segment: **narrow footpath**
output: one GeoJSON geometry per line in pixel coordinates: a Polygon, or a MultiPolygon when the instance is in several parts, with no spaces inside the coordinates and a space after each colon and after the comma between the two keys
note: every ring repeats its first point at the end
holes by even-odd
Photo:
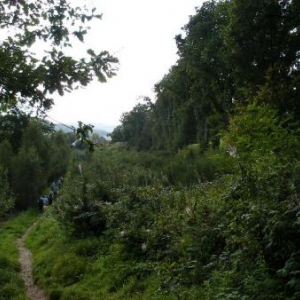
{"type": "Polygon", "coordinates": [[[31,253],[25,246],[25,240],[30,231],[35,225],[34,223],[25,233],[22,237],[17,240],[17,245],[19,252],[19,261],[21,265],[21,275],[25,283],[27,296],[33,300],[47,300],[47,298],[44,293],[38,286],[34,284],[32,273],[32,262],[31,253]]]}

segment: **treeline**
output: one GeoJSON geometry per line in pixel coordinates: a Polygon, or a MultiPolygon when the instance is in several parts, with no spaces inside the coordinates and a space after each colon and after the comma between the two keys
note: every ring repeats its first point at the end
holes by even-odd
{"type": "Polygon", "coordinates": [[[235,114],[236,107],[245,106],[250,103],[269,104],[278,111],[280,115],[286,114],[298,116],[300,109],[300,91],[299,86],[300,80],[299,63],[300,33],[299,28],[300,18],[299,14],[300,6],[299,1],[255,0],[251,1],[237,0],[229,1],[206,1],[184,28],[186,34],[176,36],[179,59],[162,80],[155,85],[156,99],[154,103],[146,97],[145,102],[137,105],[132,110],[121,117],[121,125],[116,128],[111,135],[113,142],[126,142],[138,150],[153,149],[176,150],[192,143],[199,143],[204,151],[209,145],[215,147],[220,143],[219,132],[227,127],[231,116],[235,114]]]}
{"type": "Polygon", "coordinates": [[[0,116],[0,201],[0,218],[6,214],[16,209],[21,210],[31,207],[36,207],[38,198],[46,189],[50,182],[66,172],[69,163],[70,153],[70,143],[73,137],[68,137],[64,132],[55,132],[53,126],[47,122],[41,119],[31,117],[17,111],[11,111],[10,113],[0,116]]]}

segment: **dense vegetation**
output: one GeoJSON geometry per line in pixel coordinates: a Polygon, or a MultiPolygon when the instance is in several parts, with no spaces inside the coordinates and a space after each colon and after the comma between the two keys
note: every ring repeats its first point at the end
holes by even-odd
{"type": "Polygon", "coordinates": [[[20,115],[14,115],[11,114],[0,117],[3,126],[0,130],[0,134],[2,142],[0,142],[0,175],[1,180],[0,197],[1,201],[0,218],[11,211],[13,207],[20,210],[36,206],[39,196],[43,193],[50,192],[47,189],[52,181],[66,172],[69,161],[70,153],[70,146],[66,135],[61,132],[54,132],[49,124],[38,119],[34,118],[26,118],[20,115]],[[10,134],[9,127],[15,128],[21,121],[20,119],[26,120],[26,124],[17,128],[13,135],[10,134]]]}
{"type": "MultiPolygon", "coordinates": [[[[5,0],[0,2],[0,19],[1,31],[0,54],[0,181],[0,218],[9,212],[15,207],[19,210],[35,205],[38,197],[45,189],[51,180],[64,173],[68,164],[69,149],[66,137],[59,133],[53,133],[48,123],[43,121],[46,112],[50,109],[54,102],[52,96],[55,92],[61,95],[67,92],[87,85],[95,78],[104,83],[108,77],[115,75],[117,60],[106,51],[102,51],[97,55],[93,49],[86,49],[83,42],[88,31],[90,22],[97,19],[101,19],[101,15],[97,14],[95,9],[87,6],[77,7],[69,1],[65,0],[54,1],[50,0],[27,1],[21,0],[5,0]],[[74,57],[70,55],[72,46],[81,43],[82,52],[74,57]]],[[[89,142],[92,149],[93,145],[87,138],[87,132],[91,131],[91,126],[80,123],[76,131],[78,139],[89,142]]]]}
{"type": "Polygon", "coordinates": [[[282,127],[276,112],[268,107],[262,107],[253,105],[232,121],[229,130],[224,137],[224,144],[229,141],[237,146],[238,154],[234,158],[222,150],[211,150],[202,155],[199,146],[195,145],[182,150],[173,156],[162,153],[135,152],[116,145],[100,150],[70,168],[60,198],[43,216],[30,238],[29,245],[35,255],[35,276],[39,284],[44,287],[52,299],[174,299],[299,299],[298,261],[299,243],[299,151],[296,146],[299,142],[299,133],[297,128],[286,129],[282,127]]]}
{"type": "MultiPolygon", "coordinates": [[[[37,283],[44,288],[50,299],[233,299],[286,299],[295,300],[300,298],[300,208],[299,204],[300,174],[299,84],[300,26],[299,1],[282,1],[272,0],[258,1],[230,0],[224,1],[208,1],[200,8],[185,27],[186,35],[176,37],[179,59],[169,72],[156,86],[156,102],[147,99],[122,116],[120,126],[113,131],[111,145],[96,148],[94,152],[79,149],[69,152],[65,134],[48,132],[47,125],[39,120],[11,114],[0,116],[10,124],[25,124],[20,132],[17,127],[5,125],[0,133],[6,139],[0,146],[1,185],[0,190],[1,215],[12,208],[14,198],[18,208],[32,205],[31,199],[45,188],[48,180],[60,173],[65,173],[64,185],[57,200],[44,212],[27,242],[34,255],[34,275],[37,283]],[[32,175],[25,197],[20,187],[25,179],[21,174],[31,169],[26,178],[32,175]],[[69,161],[68,165],[60,165],[61,161],[69,161]],[[70,160],[61,159],[72,155],[70,160]]],[[[79,134],[85,141],[91,128],[80,124],[79,134]]]]}
{"type": "Polygon", "coordinates": [[[245,106],[250,103],[257,102],[261,105],[268,104],[282,114],[299,115],[299,82],[300,78],[299,67],[300,32],[299,1],[257,0],[250,1],[238,0],[230,1],[206,1],[185,27],[185,36],[178,35],[176,39],[179,57],[178,61],[155,87],[156,95],[156,100],[154,104],[147,97],[145,103],[139,104],[131,111],[122,116],[120,126],[116,128],[112,134],[112,141],[124,141],[137,149],[163,149],[175,151],[189,144],[200,143],[204,150],[211,144],[216,148],[219,144],[219,131],[227,128],[230,117],[234,114],[237,106],[245,106]]]}

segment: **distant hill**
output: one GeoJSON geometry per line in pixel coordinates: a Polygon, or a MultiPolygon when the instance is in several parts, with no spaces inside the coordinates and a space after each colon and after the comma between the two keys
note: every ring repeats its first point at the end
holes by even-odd
{"type": "Polygon", "coordinates": [[[100,136],[107,137],[107,135],[113,131],[116,126],[114,125],[110,125],[98,123],[99,124],[91,124],[95,126],[93,130],[94,132],[99,134],[100,136]]]}
{"type": "Polygon", "coordinates": [[[54,124],[55,126],[55,130],[59,131],[60,130],[64,132],[72,132],[73,130],[71,129],[72,125],[67,125],[67,126],[63,124],[54,124]]]}
{"type": "MultiPolygon", "coordinates": [[[[104,124],[97,123],[99,124],[92,124],[90,125],[94,125],[93,132],[97,133],[101,136],[106,138],[107,134],[111,133],[115,127],[116,126],[104,124]]],[[[63,124],[59,123],[61,124],[55,124],[55,129],[57,130],[61,130],[64,132],[73,132],[72,127],[74,127],[74,130],[77,126],[78,125],[74,123],[72,124],[63,124]]]]}

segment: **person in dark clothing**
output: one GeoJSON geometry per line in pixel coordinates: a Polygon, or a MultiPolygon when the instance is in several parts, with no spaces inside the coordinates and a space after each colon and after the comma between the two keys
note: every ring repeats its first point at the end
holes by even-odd
{"type": "Polygon", "coordinates": [[[54,181],[53,181],[50,187],[50,188],[53,193],[53,198],[56,198],[58,190],[58,186],[56,182],[54,181]]]}
{"type": "Polygon", "coordinates": [[[44,202],[42,197],[40,197],[38,201],[38,207],[40,212],[42,213],[44,208],[44,202]]]}
{"type": "Polygon", "coordinates": [[[53,201],[54,195],[52,191],[50,191],[48,198],[48,205],[52,205],[53,201]]]}

